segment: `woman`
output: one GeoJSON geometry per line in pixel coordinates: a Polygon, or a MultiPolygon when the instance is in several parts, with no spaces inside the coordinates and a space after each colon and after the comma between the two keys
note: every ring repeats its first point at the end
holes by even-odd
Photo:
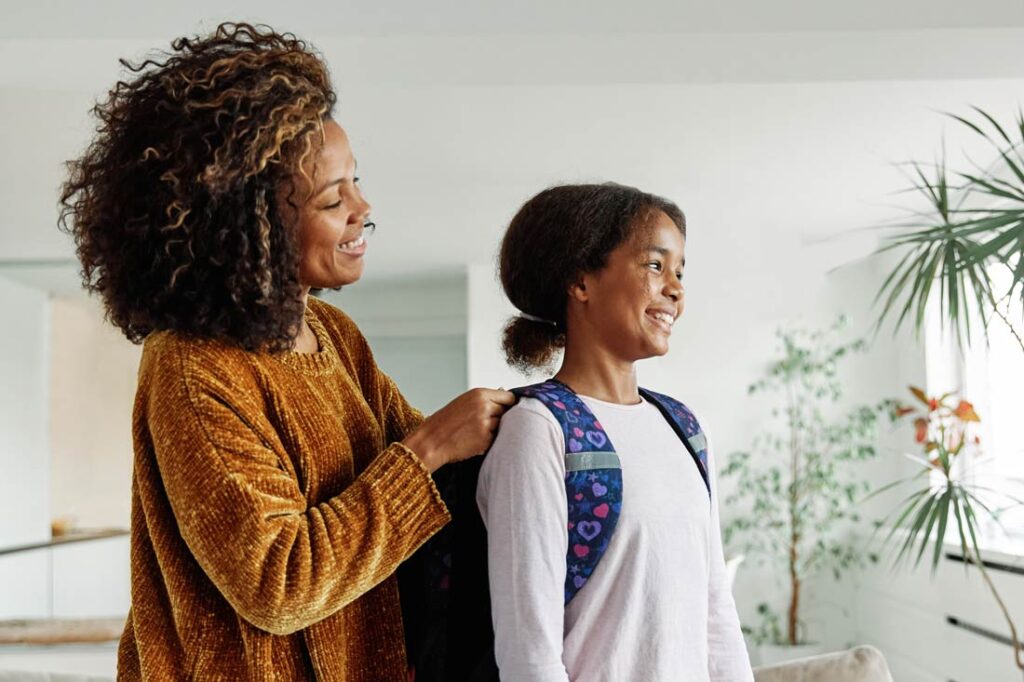
{"type": "Polygon", "coordinates": [[[673,203],[629,187],[608,184],[553,187],[528,200],[513,219],[502,244],[499,273],[507,296],[522,313],[507,326],[503,343],[510,363],[526,370],[544,367],[564,348],[561,366],[551,382],[523,391],[524,397],[505,417],[480,473],[476,497],[486,526],[496,661],[503,680],[558,681],[753,680],[725,570],[719,528],[713,472],[691,412],[669,398],[642,391],[637,385],[636,362],[667,353],[673,325],[683,310],[684,215],[673,203]],[[584,521],[574,515],[582,510],[591,515],[584,521]]]}
{"type": "Polygon", "coordinates": [[[356,283],[363,273],[370,206],[360,192],[346,132],[331,117],[335,97],[323,61],[297,38],[245,25],[222,25],[209,37],[176,40],[165,59],[142,63],[95,108],[99,132],[84,156],[73,162],[62,196],[62,223],[75,237],[86,287],[102,296],[110,320],[134,342],[144,341],[133,422],[134,455],[131,550],[131,609],[119,647],[119,679],[271,679],[404,680],[407,671],[395,568],[450,518],[430,475],[436,468],[486,450],[510,395],[500,391],[471,390],[425,421],[376,365],[365,340],[347,315],[309,296],[310,290],[356,283]]]}

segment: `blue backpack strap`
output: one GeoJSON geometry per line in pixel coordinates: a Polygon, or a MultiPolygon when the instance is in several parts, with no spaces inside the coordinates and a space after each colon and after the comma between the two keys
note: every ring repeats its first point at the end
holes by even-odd
{"type": "Polygon", "coordinates": [[[639,390],[642,397],[657,407],[681,440],[696,464],[710,496],[711,492],[708,468],[707,441],[698,421],[692,411],[682,403],[668,396],[641,388],[639,390]]]}
{"type": "Polygon", "coordinates": [[[545,405],[560,425],[564,435],[566,473],[565,477],[568,511],[567,569],[565,583],[565,601],[566,605],[587,582],[607,548],[621,512],[623,485],[620,461],[606,432],[594,414],[572,390],[558,381],[550,380],[540,384],[514,389],[515,395],[537,399],[545,405]]]}

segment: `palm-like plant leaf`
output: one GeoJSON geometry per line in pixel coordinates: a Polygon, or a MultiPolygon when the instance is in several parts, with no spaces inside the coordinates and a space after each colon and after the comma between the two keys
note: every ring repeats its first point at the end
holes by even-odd
{"type": "Polygon", "coordinates": [[[875,299],[880,308],[878,325],[895,315],[895,330],[911,320],[915,334],[920,334],[935,280],[939,281],[938,294],[944,322],[948,322],[961,340],[970,343],[972,328],[986,330],[986,314],[997,310],[998,301],[1024,296],[1024,150],[1024,113],[1018,112],[1013,128],[1006,129],[989,113],[975,106],[976,118],[949,116],[987,141],[994,152],[993,161],[988,170],[949,172],[944,155],[932,166],[910,163],[910,187],[927,201],[929,210],[898,226],[902,229],[886,238],[879,251],[900,250],[904,252],[882,284],[875,299]],[[994,292],[988,268],[996,263],[1002,263],[1013,274],[1008,291],[994,292]]]}

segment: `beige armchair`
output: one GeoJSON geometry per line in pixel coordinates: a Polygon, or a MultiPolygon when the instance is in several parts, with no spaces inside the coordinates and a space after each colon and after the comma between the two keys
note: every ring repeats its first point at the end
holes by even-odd
{"type": "Polygon", "coordinates": [[[755,669],[754,674],[755,682],[893,682],[889,669],[883,656],[879,650],[870,646],[859,646],[850,650],[823,655],[755,669]]]}

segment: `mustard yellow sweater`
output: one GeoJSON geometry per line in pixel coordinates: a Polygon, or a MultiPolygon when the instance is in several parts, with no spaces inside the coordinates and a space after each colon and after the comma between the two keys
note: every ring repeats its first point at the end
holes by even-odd
{"type": "Polygon", "coordinates": [[[307,318],[320,343],[320,353],[253,354],[224,343],[160,331],[145,340],[133,420],[134,455],[131,550],[131,608],[119,650],[119,680],[405,680],[406,662],[395,568],[450,518],[426,468],[415,455],[397,442],[423,420],[377,367],[365,340],[348,316],[324,303],[310,298],[307,318]]]}

